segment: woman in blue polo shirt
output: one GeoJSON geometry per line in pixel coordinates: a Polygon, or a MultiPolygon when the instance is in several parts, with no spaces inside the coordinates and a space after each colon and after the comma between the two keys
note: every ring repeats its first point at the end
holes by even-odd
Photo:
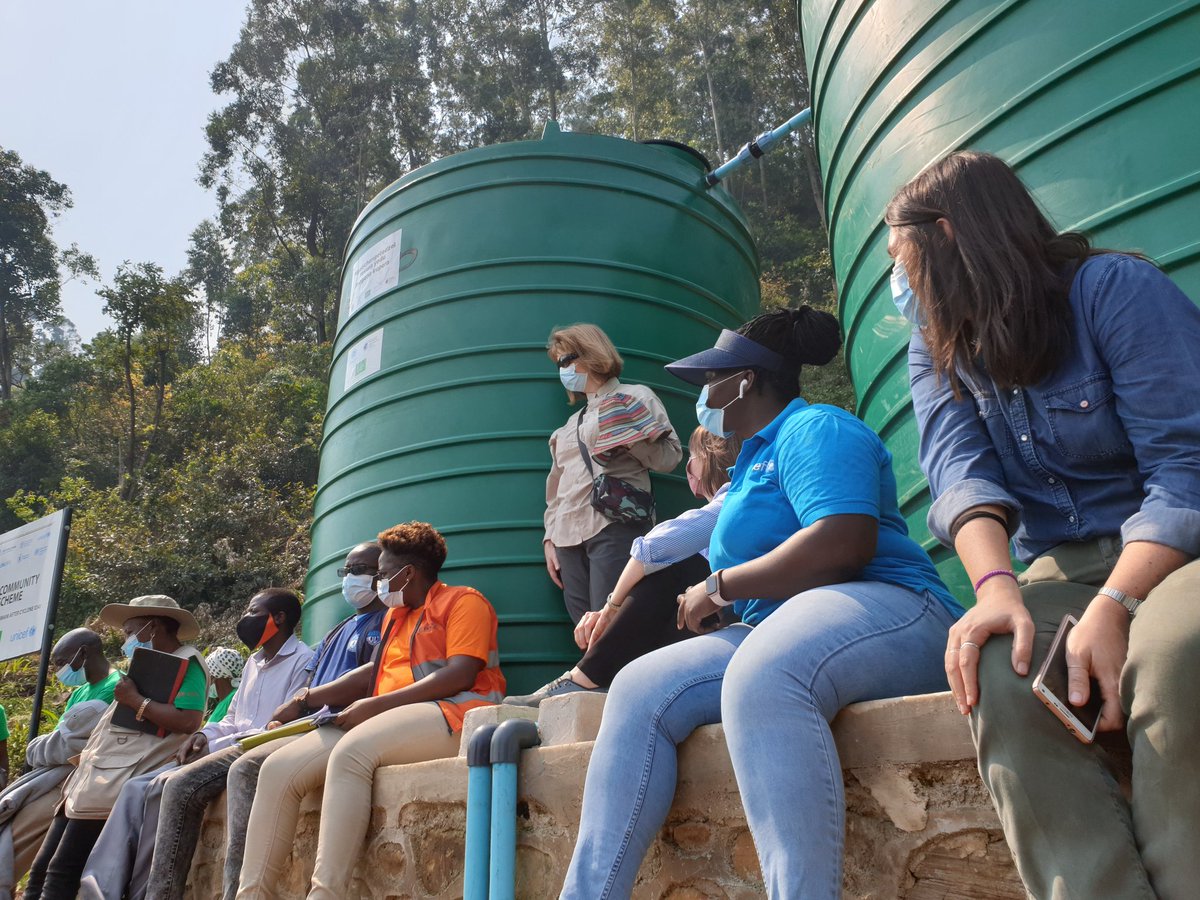
{"type": "Polygon", "coordinates": [[[679,625],[710,633],[654,652],[626,666],[613,683],[587,777],[580,832],[562,898],[629,897],[642,858],[666,817],[676,785],[676,746],[699,726],[722,721],[742,798],[770,897],[840,898],[844,808],[841,769],[828,724],[841,708],[852,702],[945,689],[942,653],[949,627],[963,611],[944,588],[927,554],[908,535],[898,508],[890,454],[876,435],[852,415],[834,407],[807,404],[799,395],[801,365],[827,363],[841,347],[838,322],[826,313],[806,308],[765,313],[733,332],[723,330],[715,347],[671,364],[667,370],[702,389],[696,412],[702,425],[717,434],[744,440],[710,546],[711,577],[679,597],[679,625]],[[713,631],[714,613],[731,604],[741,623],[713,631]]]}

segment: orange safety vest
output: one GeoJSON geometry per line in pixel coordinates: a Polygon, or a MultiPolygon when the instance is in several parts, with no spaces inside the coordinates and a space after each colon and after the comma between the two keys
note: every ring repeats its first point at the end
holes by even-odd
{"type": "Polygon", "coordinates": [[[499,667],[497,636],[497,619],[494,609],[481,593],[471,587],[449,586],[438,580],[431,588],[425,603],[416,613],[418,617],[412,629],[408,647],[392,647],[398,619],[391,610],[386,616],[383,635],[377,655],[373,680],[373,695],[380,694],[380,683],[384,675],[384,663],[389,656],[399,656],[398,662],[405,662],[411,671],[412,683],[420,680],[447,665],[446,627],[453,609],[464,595],[473,594],[484,600],[490,619],[490,639],[486,664],[477,676],[474,684],[470,690],[436,701],[452,731],[461,731],[466,712],[472,708],[498,704],[506,694],[506,682],[499,667]]]}

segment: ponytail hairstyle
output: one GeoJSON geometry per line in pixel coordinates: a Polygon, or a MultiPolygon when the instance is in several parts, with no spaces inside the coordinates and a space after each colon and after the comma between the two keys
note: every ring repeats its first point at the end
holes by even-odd
{"type": "Polygon", "coordinates": [[[788,365],[781,373],[755,367],[757,391],[768,389],[784,404],[800,396],[800,373],[802,365],[824,365],[834,358],[841,347],[842,341],[839,322],[832,314],[801,305],[798,309],[787,308],[761,314],[738,328],[737,333],[782,356],[788,365]]]}
{"type": "Polygon", "coordinates": [[[1053,373],[1066,351],[1073,323],[1068,298],[1075,271],[1084,260],[1097,252],[1082,233],[1056,231],[1012,169],[995,155],[961,150],[933,164],[902,188],[888,205],[884,218],[899,239],[903,261],[926,323],[922,330],[937,374],[949,377],[956,398],[962,394],[956,368],[986,372],[1001,389],[1034,384],[1053,373]],[[950,223],[950,235],[937,223],[940,218],[950,223]]]}

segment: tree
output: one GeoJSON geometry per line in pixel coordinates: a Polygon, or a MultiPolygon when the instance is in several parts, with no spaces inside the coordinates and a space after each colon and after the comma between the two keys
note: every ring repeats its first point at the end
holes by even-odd
{"type": "Polygon", "coordinates": [[[73,274],[97,276],[95,260],[74,246],[60,253],[51,235],[51,221],[72,205],[69,189],[55,180],[46,172],[24,164],[16,152],[0,149],[0,399],[11,399],[15,368],[34,339],[37,325],[58,325],[62,322],[60,299],[60,265],[73,274]]]}
{"type": "Polygon", "coordinates": [[[270,303],[288,307],[285,317],[303,321],[309,341],[327,343],[336,317],[337,274],[350,228],[359,211],[376,192],[407,169],[428,162],[432,145],[430,125],[432,100],[422,58],[423,34],[415,0],[252,0],[240,37],[228,59],[214,69],[211,80],[215,93],[233,95],[230,103],[211,116],[207,127],[208,150],[201,164],[201,184],[217,188],[221,233],[234,248],[240,266],[272,261],[275,277],[270,303]]]}
{"type": "Polygon", "coordinates": [[[185,282],[166,279],[160,266],[150,263],[132,265],[128,261],[118,268],[112,287],[97,292],[105,301],[104,310],[116,323],[115,331],[122,349],[121,359],[128,407],[125,450],[119,478],[121,499],[129,499],[134,491],[136,474],[142,462],[141,437],[138,425],[138,381],[155,386],[153,421],[150,430],[150,450],[157,441],[167,385],[170,381],[172,364],[183,349],[187,348],[194,333],[195,318],[185,282]],[[151,363],[149,377],[142,377],[137,350],[148,351],[151,363]]]}

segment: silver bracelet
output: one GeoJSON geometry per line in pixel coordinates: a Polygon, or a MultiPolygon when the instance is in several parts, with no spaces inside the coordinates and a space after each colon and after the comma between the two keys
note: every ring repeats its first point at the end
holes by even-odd
{"type": "Polygon", "coordinates": [[[614,603],[612,599],[615,592],[610,592],[606,599],[605,606],[611,606],[615,610],[619,610],[623,604],[618,604],[614,603]]]}

